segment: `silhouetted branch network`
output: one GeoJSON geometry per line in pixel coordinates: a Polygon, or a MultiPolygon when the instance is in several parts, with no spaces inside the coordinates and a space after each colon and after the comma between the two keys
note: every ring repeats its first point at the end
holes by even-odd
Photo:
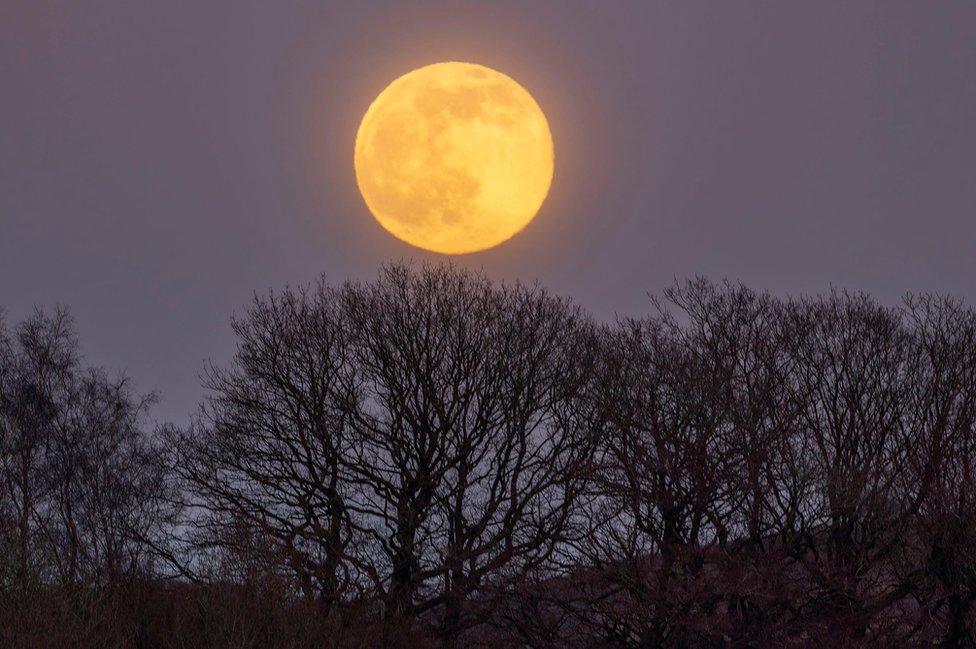
{"type": "Polygon", "coordinates": [[[935,295],[909,296],[897,307],[884,307],[863,294],[833,291],[815,298],[781,299],[739,285],[698,279],[675,285],[653,300],[647,316],[604,324],[539,286],[500,284],[455,267],[396,264],[368,282],[327,283],[257,296],[231,324],[239,345],[231,362],[205,371],[207,397],[189,427],[149,426],[150,397],[134,395],[127,379],[84,366],[68,313],[39,311],[10,329],[0,321],[0,636],[5,646],[473,646],[551,647],[895,646],[976,644],[976,312],[961,302],[935,295]]]}

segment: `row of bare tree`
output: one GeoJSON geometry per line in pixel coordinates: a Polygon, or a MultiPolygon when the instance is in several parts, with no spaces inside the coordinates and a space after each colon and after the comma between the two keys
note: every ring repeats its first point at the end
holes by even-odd
{"type": "MultiPolygon", "coordinates": [[[[125,379],[83,367],[67,314],[37,314],[9,332],[0,326],[0,581],[5,607],[23,618],[45,598],[67,600],[64,616],[96,620],[93,607],[111,601],[117,647],[202,645],[200,625],[219,628],[226,646],[366,646],[473,645],[546,647],[909,646],[926,643],[960,648],[976,644],[976,312],[961,303],[935,296],[912,297],[896,308],[882,307],[864,295],[833,292],[819,298],[783,300],[736,285],[694,280],[666,291],[646,318],[599,324],[572,304],[536,286],[502,285],[454,267],[393,265],[372,282],[316,285],[257,297],[233,324],[239,347],[231,363],[206,371],[207,398],[191,427],[147,429],[148,400],[132,395],[125,379]]],[[[103,628],[76,637],[107,637],[103,628]]]]}

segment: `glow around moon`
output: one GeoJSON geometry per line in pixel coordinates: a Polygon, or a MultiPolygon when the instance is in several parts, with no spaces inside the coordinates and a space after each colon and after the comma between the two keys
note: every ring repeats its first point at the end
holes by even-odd
{"type": "Polygon", "coordinates": [[[393,81],[375,100],[365,114],[356,137],[355,167],[358,186],[371,212],[388,232],[413,245],[441,253],[456,254],[467,253],[494,247],[523,229],[535,216],[549,191],[554,167],[553,141],[545,116],[531,95],[510,77],[492,69],[471,63],[449,62],[421,67],[393,81]]]}

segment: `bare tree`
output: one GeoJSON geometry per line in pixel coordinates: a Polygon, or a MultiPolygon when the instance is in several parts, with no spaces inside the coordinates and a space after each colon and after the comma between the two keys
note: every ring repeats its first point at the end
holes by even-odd
{"type": "Polygon", "coordinates": [[[208,397],[190,428],[145,432],[151,397],[137,397],[127,379],[85,366],[67,312],[38,312],[11,330],[0,324],[0,644],[35,646],[39,636],[79,645],[196,644],[232,646],[416,646],[647,647],[812,645],[968,647],[976,641],[976,313],[962,302],[931,295],[909,297],[901,307],[885,308],[864,295],[833,291],[820,297],[782,300],[733,284],[695,280],[668,288],[647,317],[597,326],[573,305],[534,286],[497,284],[451,266],[392,265],[374,281],[316,286],[257,297],[233,324],[239,350],[228,367],[206,370],[208,397]],[[184,578],[165,583],[159,560],[180,569],[184,578]]]}
{"type": "Polygon", "coordinates": [[[918,296],[907,299],[905,312],[912,328],[918,360],[911,402],[906,404],[913,422],[914,440],[907,458],[906,483],[902,489],[914,499],[913,519],[904,557],[897,564],[919,603],[933,619],[943,621],[943,647],[966,647],[975,644],[973,610],[976,599],[976,465],[976,313],[959,302],[934,296],[918,296]]]}
{"type": "Polygon", "coordinates": [[[792,402],[797,412],[799,442],[811,472],[802,515],[792,520],[792,529],[783,530],[793,556],[803,565],[803,578],[810,581],[808,608],[824,621],[826,632],[835,637],[847,632],[853,640],[882,635],[877,615],[905,596],[904,586],[891,577],[890,561],[903,544],[908,518],[916,503],[902,488],[908,468],[906,462],[914,443],[908,404],[912,393],[913,341],[897,310],[880,307],[865,296],[833,292],[820,300],[793,302],[788,309],[786,329],[790,340],[792,402]]]}
{"type": "Polygon", "coordinates": [[[70,587],[114,584],[124,575],[141,571],[149,560],[139,539],[161,523],[153,501],[163,482],[152,459],[156,449],[142,431],[143,416],[153,397],[133,398],[126,378],[111,379],[100,369],[83,369],[70,315],[62,309],[49,316],[40,310],[17,327],[14,341],[6,337],[0,345],[0,483],[4,506],[14,523],[4,531],[15,539],[8,543],[15,558],[14,581],[20,587],[57,583],[70,587]]]}
{"type": "Polygon", "coordinates": [[[72,401],[59,419],[50,448],[51,478],[58,523],[59,571],[66,583],[78,583],[114,585],[127,576],[143,574],[151,560],[150,549],[143,543],[168,521],[159,501],[167,486],[167,479],[158,460],[159,448],[141,430],[143,416],[153,397],[136,398],[132,396],[126,378],[110,379],[102,370],[91,370],[75,378],[72,401]]]}
{"type": "Polygon", "coordinates": [[[840,638],[876,646],[919,639],[918,615],[910,616],[912,586],[934,594],[929,604],[954,620],[969,612],[964,550],[955,553],[962,563],[946,574],[921,560],[937,547],[958,548],[968,528],[935,524],[936,508],[920,529],[916,520],[952,475],[953,520],[966,521],[967,452],[961,451],[973,424],[967,384],[972,345],[965,318],[947,304],[930,302],[913,331],[899,310],[880,307],[864,296],[835,293],[816,299],[782,302],[734,285],[717,286],[698,280],[667,290],[654,318],[623,322],[607,330],[592,396],[606,428],[592,483],[591,531],[580,546],[584,560],[568,580],[542,592],[556,604],[536,609],[570,614],[577,632],[625,646],[718,642],[723,637],[755,642],[784,642],[791,638],[840,638]],[[925,590],[925,574],[955,581],[925,590]]]}
{"type": "Polygon", "coordinates": [[[590,429],[577,427],[573,400],[590,377],[586,365],[593,352],[592,326],[575,308],[537,288],[493,286],[484,278],[448,267],[419,269],[392,265],[375,282],[332,288],[322,282],[312,291],[292,291],[256,300],[245,316],[233,324],[241,344],[232,369],[209,373],[210,397],[199,425],[180,439],[184,452],[178,468],[191,486],[207,542],[227,547],[241,526],[272,540],[283,567],[333,600],[340,596],[339,581],[381,601],[392,633],[405,618],[436,613],[444,637],[453,638],[477,618],[465,604],[475,592],[482,596],[544,565],[568,532],[588,454],[590,429]]]}
{"type": "Polygon", "coordinates": [[[348,584],[342,559],[350,538],[349,485],[342,472],[354,442],[349,433],[348,401],[355,398],[356,371],[352,364],[349,325],[340,309],[340,300],[335,290],[322,283],[312,290],[290,291],[255,299],[244,315],[232,323],[240,344],[232,366],[225,370],[212,368],[206,377],[210,395],[198,424],[175,441],[178,451],[176,468],[189,485],[193,511],[205,514],[196,520],[200,533],[195,540],[200,546],[244,550],[257,538],[264,540],[280,567],[295,575],[305,596],[332,607],[348,584]]]}
{"type": "MultiPolygon", "coordinates": [[[[776,476],[770,468],[789,415],[778,405],[784,393],[783,339],[779,332],[777,304],[770,298],[734,285],[715,286],[701,279],[668,289],[653,318],[622,321],[606,332],[595,400],[607,426],[592,483],[596,506],[590,521],[593,527],[581,549],[590,567],[581,585],[590,595],[578,610],[599,637],[628,645],[694,642],[724,633],[711,611],[716,607],[760,608],[745,595],[756,590],[740,581],[743,572],[736,556],[744,551],[743,538],[761,547],[779,511],[774,500],[776,476]]],[[[768,616],[769,600],[761,614],[768,616]]]]}
{"type": "Polygon", "coordinates": [[[49,454],[58,404],[70,390],[71,377],[79,365],[69,314],[60,310],[50,317],[40,312],[17,328],[14,344],[6,344],[5,379],[3,387],[3,427],[2,452],[4,492],[14,521],[15,582],[22,587],[49,577],[43,555],[51,549],[42,537],[49,528],[51,487],[49,454]]]}
{"type": "Polygon", "coordinates": [[[352,479],[363,491],[355,506],[363,541],[355,562],[371,580],[394,617],[442,608],[444,636],[453,637],[473,620],[463,620],[465,599],[520,578],[544,565],[569,532],[591,446],[592,429],[573,414],[577,399],[590,380],[589,366],[593,353],[592,325],[573,307],[537,288],[494,286],[481,277],[447,267],[414,269],[398,266],[385,269],[378,283],[346,286],[342,296],[356,335],[355,353],[364,388],[352,418],[360,444],[350,466],[352,479]]]}

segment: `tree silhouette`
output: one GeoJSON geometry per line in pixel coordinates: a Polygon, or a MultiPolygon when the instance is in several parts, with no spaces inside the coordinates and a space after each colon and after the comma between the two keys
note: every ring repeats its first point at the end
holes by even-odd
{"type": "Polygon", "coordinates": [[[207,396],[191,426],[147,428],[152,397],[137,397],[126,378],[85,366],[67,311],[37,312],[10,329],[0,320],[0,644],[7,646],[215,646],[234,647],[485,646],[518,647],[921,646],[969,647],[976,643],[976,314],[968,305],[939,295],[910,296],[899,306],[882,306],[864,294],[833,291],[817,297],[782,299],[735,284],[694,279],[664,291],[644,317],[599,324],[570,302],[535,286],[498,284],[453,266],[394,264],[372,281],[316,285],[257,296],[232,324],[238,351],[226,366],[206,369],[207,396]]]}

